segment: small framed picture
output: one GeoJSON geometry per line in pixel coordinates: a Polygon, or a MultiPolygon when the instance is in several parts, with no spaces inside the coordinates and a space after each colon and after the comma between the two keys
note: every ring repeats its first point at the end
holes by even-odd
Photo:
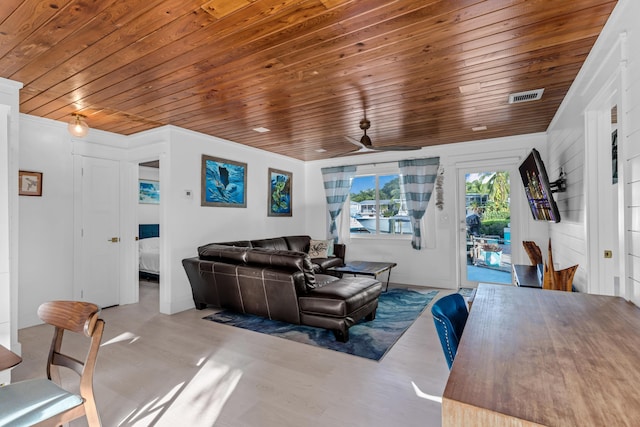
{"type": "Polygon", "coordinates": [[[269,168],[268,173],[269,186],[268,189],[268,216],[292,216],[292,173],[280,170],[269,168]]]}
{"type": "Polygon", "coordinates": [[[42,172],[23,171],[19,171],[19,195],[30,196],[42,196],[42,182],[43,176],[42,172]]]}
{"type": "Polygon", "coordinates": [[[157,181],[143,179],[139,179],[139,204],[160,204],[160,193],[159,182],[157,181]]]}

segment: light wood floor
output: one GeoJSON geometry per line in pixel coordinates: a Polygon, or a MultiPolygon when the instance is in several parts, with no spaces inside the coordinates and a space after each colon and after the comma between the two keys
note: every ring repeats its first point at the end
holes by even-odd
{"type": "MultiPolygon", "coordinates": [[[[141,303],[104,309],[102,315],[106,322],[105,333],[97,364],[95,382],[96,398],[103,426],[219,426],[223,427],[256,426],[264,427],[303,426],[405,426],[437,427],[441,425],[441,398],[448,375],[448,371],[428,307],[379,363],[365,359],[203,320],[212,310],[190,310],[170,316],[158,313],[158,285],[141,282],[141,303]]],[[[13,381],[45,376],[44,367],[52,330],[50,326],[43,325],[19,330],[24,361],[12,371],[13,381]]],[[[86,425],[84,419],[71,423],[73,427],[86,425]]],[[[82,349],[76,341],[71,341],[69,348],[82,349]]],[[[442,290],[438,296],[450,293],[442,290]]]]}

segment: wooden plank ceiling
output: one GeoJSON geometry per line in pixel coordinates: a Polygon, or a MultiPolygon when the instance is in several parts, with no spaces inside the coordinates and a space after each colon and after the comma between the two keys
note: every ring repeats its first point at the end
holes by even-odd
{"type": "Polygon", "coordinates": [[[127,135],[169,124],[303,160],[314,160],[343,154],[358,149],[344,138],[345,134],[360,139],[359,121],[365,116],[371,121],[370,136],[374,146],[408,145],[417,147],[545,131],[617,1],[600,0],[440,0],[209,0],[3,0],[0,4],[0,76],[24,83],[20,99],[20,112],[67,122],[75,111],[86,115],[90,127],[127,135]],[[542,100],[509,105],[509,93],[545,88],[542,100]],[[256,127],[267,127],[271,132],[257,133],[256,127]],[[471,131],[476,126],[487,126],[485,131],[471,131]]]}

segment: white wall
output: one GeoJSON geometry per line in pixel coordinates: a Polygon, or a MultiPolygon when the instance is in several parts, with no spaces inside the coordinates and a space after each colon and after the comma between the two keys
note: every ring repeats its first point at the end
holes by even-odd
{"type": "MultiPolygon", "coordinates": [[[[353,164],[393,162],[405,158],[440,157],[440,164],[444,166],[444,210],[434,210],[434,196],[430,202],[426,217],[429,245],[419,251],[413,249],[409,240],[397,240],[381,237],[362,237],[349,239],[347,227],[343,235],[348,246],[346,256],[348,260],[362,260],[395,262],[399,265],[392,270],[391,282],[414,285],[455,289],[460,285],[460,265],[463,259],[460,255],[460,221],[464,221],[464,209],[458,200],[458,169],[495,162],[501,159],[515,169],[534,146],[544,152],[546,141],[545,133],[429,147],[409,153],[391,152],[339,158],[307,163],[307,231],[313,236],[323,236],[327,234],[327,215],[321,171],[322,167],[353,164]]],[[[519,242],[524,239],[544,242],[547,230],[546,224],[535,223],[528,212],[519,175],[512,175],[512,217],[513,263],[529,263],[519,242]]]]}
{"type": "Polygon", "coordinates": [[[73,221],[74,191],[72,144],[66,129],[57,122],[39,119],[32,116],[21,115],[22,128],[20,141],[20,169],[42,172],[43,178],[42,197],[21,196],[19,202],[20,228],[19,226],[20,248],[19,327],[24,327],[40,323],[36,313],[38,306],[43,302],[55,299],[73,299],[73,221]]]}
{"type": "Polygon", "coordinates": [[[633,0],[622,0],[616,8],[621,8],[616,15],[616,28],[611,30],[610,43],[616,39],[617,33],[623,30],[626,36],[622,49],[621,58],[622,78],[621,87],[622,108],[618,111],[619,128],[621,130],[622,158],[618,163],[622,168],[622,175],[619,179],[624,184],[623,191],[618,193],[621,198],[619,202],[619,210],[624,213],[623,219],[619,217],[619,229],[624,235],[625,239],[624,244],[620,248],[626,262],[625,269],[620,273],[623,277],[621,293],[636,304],[640,306],[640,30],[637,19],[640,15],[640,2],[633,0]]]}
{"type": "Polygon", "coordinates": [[[75,194],[78,183],[78,172],[74,165],[74,156],[83,155],[104,157],[104,149],[114,150],[108,145],[124,148],[125,137],[98,131],[92,129],[84,139],[77,140],[70,136],[64,123],[21,114],[20,151],[20,169],[43,172],[42,198],[21,196],[19,200],[19,280],[18,303],[18,327],[21,328],[41,323],[37,315],[37,308],[43,302],[56,299],[74,299],[75,264],[74,259],[74,212],[75,194]]]}
{"type": "MultiPolygon", "coordinates": [[[[158,224],[160,216],[159,204],[138,203],[137,209],[138,213],[138,222],[141,224],[158,224]]],[[[140,166],[139,169],[139,178],[154,181],[160,181],[159,168],[140,166]]],[[[160,200],[162,203],[162,185],[160,185],[160,200]]]]}
{"type": "Polygon", "coordinates": [[[549,153],[548,170],[555,172],[562,166],[567,173],[568,191],[561,195],[559,203],[563,222],[550,227],[555,262],[561,269],[579,263],[574,282],[580,291],[625,295],[637,303],[640,299],[640,263],[635,262],[640,256],[640,245],[634,245],[640,226],[640,209],[635,201],[640,193],[640,184],[636,184],[640,176],[640,102],[640,32],[636,21],[640,13],[640,2],[633,0],[620,0],[617,5],[549,128],[549,153]],[[608,126],[610,105],[618,105],[619,139],[619,185],[611,185],[610,130],[608,126]],[[613,249],[614,259],[604,259],[603,249],[613,249]],[[627,275],[626,285],[616,286],[614,275],[621,275],[623,284],[627,275]],[[618,247],[610,247],[619,241],[618,247]]]}

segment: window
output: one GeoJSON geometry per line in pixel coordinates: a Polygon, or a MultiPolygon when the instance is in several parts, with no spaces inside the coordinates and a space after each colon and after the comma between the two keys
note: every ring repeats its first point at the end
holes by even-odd
{"type": "Polygon", "coordinates": [[[412,229],[401,184],[401,175],[396,173],[374,173],[357,175],[353,180],[350,195],[350,236],[375,235],[412,235],[412,229]]]}

